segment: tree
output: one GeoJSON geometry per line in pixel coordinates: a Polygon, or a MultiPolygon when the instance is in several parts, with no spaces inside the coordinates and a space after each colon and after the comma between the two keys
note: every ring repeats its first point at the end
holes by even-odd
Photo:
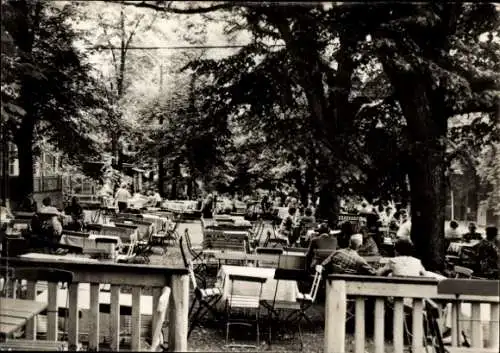
{"type": "MultiPolygon", "coordinates": [[[[498,110],[498,70],[492,70],[492,63],[498,64],[498,56],[489,43],[479,40],[480,34],[489,33],[493,38],[498,27],[498,12],[493,4],[369,4],[349,3],[331,4],[327,7],[282,6],[267,4],[228,2],[199,6],[177,7],[171,2],[141,2],[138,6],[173,12],[192,13],[224,9],[233,11],[244,18],[244,26],[251,31],[257,44],[267,39],[284,41],[287,53],[280,53],[291,70],[287,73],[292,83],[288,85],[298,87],[307,103],[309,117],[328,160],[337,162],[337,166],[321,184],[320,197],[323,203],[320,212],[331,219],[335,214],[336,195],[340,194],[342,162],[348,161],[354,156],[362,156],[356,136],[358,111],[365,105],[374,103],[374,95],[354,97],[353,74],[363,60],[375,58],[380,62],[389,87],[388,94],[381,93],[381,98],[385,103],[396,102],[404,118],[408,152],[406,158],[411,192],[412,238],[426,268],[433,270],[443,269],[443,254],[445,191],[447,121],[453,115],[479,111],[493,113],[498,110]]],[[[240,71],[225,71],[217,80],[231,81],[231,76],[238,78],[251,66],[248,50],[240,56],[240,71]]],[[[227,95],[218,101],[226,105],[227,95]]],[[[258,54],[265,55],[270,53],[261,50],[258,54]]]]}
{"type": "Polygon", "coordinates": [[[13,65],[8,67],[9,77],[2,76],[2,100],[10,91],[10,106],[5,107],[12,113],[3,114],[7,111],[2,108],[2,117],[11,137],[18,149],[20,174],[19,178],[22,196],[33,192],[33,159],[36,152],[36,142],[42,134],[53,144],[64,152],[73,160],[81,160],[98,155],[101,150],[99,131],[99,127],[106,125],[108,101],[102,96],[102,88],[97,80],[90,74],[91,68],[84,62],[83,55],[73,45],[76,34],[68,22],[76,9],[70,4],[62,5],[44,1],[2,1],[2,28],[11,37],[11,47],[9,52],[2,52],[2,61],[9,60],[13,65]]]}

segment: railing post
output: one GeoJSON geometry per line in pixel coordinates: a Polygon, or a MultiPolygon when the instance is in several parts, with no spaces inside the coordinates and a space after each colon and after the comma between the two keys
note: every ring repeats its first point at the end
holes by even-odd
{"type": "Polygon", "coordinates": [[[498,348],[499,346],[499,310],[500,305],[497,303],[492,303],[490,306],[490,315],[489,338],[489,347],[492,348],[498,348]]]}
{"type": "Polygon", "coordinates": [[[171,291],[169,307],[169,340],[168,338],[169,351],[187,351],[188,316],[189,298],[189,277],[186,275],[172,275],[171,280],[171,291]]]}
{"type": "Polygon", "coordinates": [[[346,282],[342,280],[328,280],[327,278],[326,285],[325,323],[324,340],[324,353],[345,353],[345,334],[346,306],[346,282]]]}

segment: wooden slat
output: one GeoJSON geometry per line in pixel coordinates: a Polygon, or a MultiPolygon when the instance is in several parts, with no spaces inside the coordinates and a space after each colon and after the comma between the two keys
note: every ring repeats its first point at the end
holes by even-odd
{"type": "Polygon", "coordinates": [[[394,301],[393,324],[393,336],[394,352],[403,352],[404,346],[404,309],[403,300],[400,298],[396,298],[394,301]]]}
{"type": "Polygon", "coordinates": [[[384,298],[375,298],[375,322],[374,335],[375,353],[385,353],[384,327],[385,323],[384,322],[385,311],[384,302],[384,298]]]}
{"type": "MultiPolygon", "coordinates": [[[[132,319],[131,323],[132,327],[132,334],[131,349],[134,351],[139,351],[140,349],[141,329],[133,329],[136,328],[141,328],[141,287],[135,287],[135,285],[132,289],[132,319]]],[[[155,310],[155,308],[152,309],[155,310]]]]}
{"type": "Polygon", "coordinates": [[[111,350],[115,351],[119,351],[120,335],[120,302],[119,304],[120,286],[118,285],[111,285],[110,296],[110,301],[111,303],[109,321],[110,319],[111,337],[111,350]]]}
{"type": "Polygon", "coordinates": [[[451,305],[451,332],[452,346],[458,346],[460,334],[460,330],[459,319],[458,321],[460,305],[458,302],[453,302],[451,305]]]}
{"type": "Polygon", "coordinates": [[[418,353],[421,352],[423,345],[423,301],[420,299],[414,299],[413,302],[412,325],[412,352],[418,353]]]}
{"type": "Polygon", "coordinates": [[[53,341],[57,341],[58,335],[58,307],[57,303],[58,289],[58,283],[48,283],[48,296],[47,319],[47,340],[53,341]]]}
{"type": "Polygon", "coordinates": [[[170,289],[171,289],[169,308],[169,338],[168,343],[170,351],[187,351],[188,316],[189,300],[189,277],[185,275],[183,276],[172,276],[170,289]]]}
{"type": "Polygon", "coordinates": [[[419,284],[414,284],[410,283],[402,285],[401,283],[382,282],[369,282],[347,281],[347,294],[359,296],[394,297],[419,298],[432,298],[437,296],[437,291],[436,284],[431,282],[419,284]]]}
{"type": "Polygon", "coordinates": [[[498,298],[500,294],[499,281],[489,280],[461,279],[448,279],[441,281],[438,285],[438,294],[457,294],[461,296],[465,295],[482,296],[487,296],[494,297],[498,298]]]}
{"type": "MultiPolygon", "coordinates": [[[[152,299],[153,309],[158,307],[159,299],[162,293],[161,288],[153,288],[152,293],[152,299]]],[[[156,310],[153,310],[152,317],[152,328],[155,327],[158,320],[158,315],[156,310]]],[[[151,337],[153,336],[153,332],[151,332],[151,337]]]]}
{"type": "Polygon", "coordinates": [[[324,345],[324,353],[345,353],[345,329],[346,307],[346,282],[342,280],[338,281],[334,280],[332,281],[327,281],[326,286],[325,322],[324,345]]]}
{"type": "Polygon", "coordinates": [[[490,307],[490,314],[489,337],[489,347],[496,348],[498,349],[499,345],[499,339],[500,333],[499,326],[500,328],[499,321],[499,313],[500,305],[498,304],[491,304],[490,307]]]}
{"type": "MultiPolygon", "coordinates": [[[[27,321],[25,334],[27,339],[32,340],[36,339],[36,316],[33,317],[33,318],[27,321]]],[[[35,300],[36,298],[36,281],[27,281],[27,285],[26,298],[31,300],[35,300]]]]}
{"type": "Polygon", "coordinates": [[[475,348],[481,348],[483,345],[483,340],[481,320],[481,303],[472,303],[471,306],[471,346],[475,348]]]}
{"type": "Polygon", "coordinates": [[[356,297],[355,302],[355,353],[365,353],[365,302],[363,297],[356,297]]]}
{"type": "Polygon", "coordinates": [[[99,309],[100,305],[99,301],[100,285],[99,283],[90,283],[90,314],[88,338],[89,344],[89,350],[93,351],[97,351],[99,348],[100,321],[100,316],[99,309]]]}
{"type": "Polygon", "coordinates": [[[71,283],[69,286],[69,295],[68,308],[69,312],[68,325],[68,342],[70,350],[74,350],[78,347],[79,333],[79,316],[78,314],[79,310],[78,299],[78,295],[79,283],[71,283]]]}

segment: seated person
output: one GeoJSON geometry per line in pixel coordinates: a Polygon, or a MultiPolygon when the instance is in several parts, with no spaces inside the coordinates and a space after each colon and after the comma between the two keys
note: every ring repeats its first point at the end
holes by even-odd
{"type": "Polygon", "coordinates": [[[320,260],[321,260],[317,253],[315,253],[315,250],[331,250],[332,252],[336,250],[338,244],[336,235],[331,232],[330,231],[327,225],[323,223],[320,226],[317,231],[317,234],[320,234],[311,239],[306,256],[306,268],[314,268],[315,265],[319,264],[320,260]]]}
{"type": "Polygon", "coordinates": [[[340,249],[335,251],[321,263],[327,272],[344,273],[363,275],[375,275],[376,271],[373,267],[369,265],[365,259],[358,254],[358,250],[362,244],[362,234],[353,234],[349,240],[349,247],[345,249],[340,249]]]}
{"type": "Polygon", "coordinates": [[[463,234],[462,238],[464,242],[469,242],[472,240],[481,240],[483,239],[481,234],[477,232],[476,231],[477,228],[475,223],[471,222],[468,227],[469,232],[464,234],[463,234]]]}
{"type": "Polygon", "coordinates": [[[383,267],[377,270],[377,275],[384,276],[391,274],[394,276],[423,276],[427,274],[421,262],[418,258],[413,257],[414,253],[413,245],[409,239],[398,239],[395,244],[395,257],[390,259],[388,263],[383,267]]]}
{"type": "Polygon", "coordinates": [[[500,260],[499,248],[497,246],[498,231],[497,227],[491,226],[486,228],[486,239],[481,240],[477,247],[478,261],[477,267],[481,275],[494,279],[498,279],[498,276],[500,264],[499,260],[500,260]]]}
{"type": "Polygon", "coordinates": [[[354,226],[351,222],[348,221],[344,222],[340,225],[341,232],[337,235],[338,245],[339,248],[345,248],[349,247],[349,243],[350,237],[354,234],[355,234],[354,226]]]}
{"type": "Polygon", "coordinates": [[[366,229],[361,232],[363,236],[363,243],[359,249],[358,250],[359,255],[364,256],[378,256],[379,254],[379,250],[377,245],[371,233],[366,229]]]}
{"type": "Polygon", "coordinates": [[[293,230],[295,227],[295,220],[296,208],[291,206],[288,210],[288,214],[283,220],[280,226],[279,232],[281,236],[281,237],[285,237],[287,238],[291,235],[292,235],[293,230]]]}
{"type": "Polygon", "coordinates": [[[29,194],[29,195],[25,197],[21,204],[19,208],[19,211],[26,212],[37,212],[38,208],[38,206],[36,202],[33,198],[33,194],[29,194]]]}
{"type": "Polygon", "coordinates": [[[445,239],[457,239],[461,238],[461,236],[458,232],[459,223],[453,220],[449,222],[449,228],[445,229],[445,239]]]}
{"type": "Polygon", "coordinates": [[[65,213],[71,216],[72,220],[72,223],[68,225],[67,229],[77,231],[82,231],[84,226],[84,218],[85,220],[84,212],[82,207],[79,203],[77,198],[76,197],[72,197],[71,204],[65,209],[65,213]]]}
{"type": "Polygon", "coordinates": [[[309,208],[306,208],[304,212],[304,216],[300,218],[300,224],[302,228],[308,229],[316,223],[315,217],[314,217],[312,213],[312,209],[308,207],[309,208]]]}
{"type": "Polygon", "coordinates": [[[62,234],[62,224],[59,218],[60,214],[56,207],[52,206],[50,197],[47,197],[42,200],[42,206],[37,214],[35,214],[32,220],[32,227],[33,231],[39,238],[44,246],[51,246],[56,247],[59,242],[60,238],[62,234]],[[43,215],[53,215],[48,217],[43,215]]]}

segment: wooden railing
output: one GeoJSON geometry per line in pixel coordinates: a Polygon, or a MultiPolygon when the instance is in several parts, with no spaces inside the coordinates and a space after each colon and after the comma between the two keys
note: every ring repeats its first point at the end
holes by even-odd
{"type": "MultiPolygon", "coordinates": [[[[167,317],[168,325],[168,346],[170,351],[187,351],[188,314],[189,296],[189,283],[187,270],[179,268],[170,268],[129,264],[99,263],[91,263],[67,261],[57,261],[14,258],[1,258],[0,266],[16,268],[37,267],[60,269],[70,271],[74,274],[74,279],[68,290],[68,322],[67,333],[69,347],[75,349],[78,345],[80,336],[79,331],[79,283],[90,283],[90,312],[88,336],[88,350],[98,350],[100,339],[100,330],[99,326],[100,308],[99,296],[101,284],[110,284],[110,309],[111,349],[117,352],[120,348],[120,291],[122,287],[131,288],[132,295],[131,322],[131,350],[141,350],[141,294],[145,288],[151,289],[153,300],[153,325],[158,318],[156,310],[162,289],[167,286],[172,290],[168,307],[169,313],[167,317]]],[[[49,284],[48,288],[47,327],[47,340],[56,340],[58,336],[57,330],[58,314],[57,302],[58,288],[57,284],[49,284]]],[[[27,282],[27,299],[36,299],[36,282],[27,282]]],[[[36,332],[34,319],[26,327],[26,338],[31,339],[35,337],[36,332]]]]}
{"type": "MultiPolygon", "coordinates": [[[[411,352],[422,352],[424,347],[424,327],[423,323],[424,311],[424,298],[429,298],[443,303],[455,301],[452,312],[452,332],[458,315],[458,303],[455,295],[438,293],[438,281],[430,278],[404,278],[369,276],[339,275],[329,275],[326,280],[326,294],[324,348],[325,353],[345,353],[347,309],[348,300],[354,304],[355,329],[354,334],[354,353],[365,353],[365,315],[373,313],[365,313],[365,299],[374,299],[374,339],[375,353],[385,353],[385,313],[386,303],[391,297],[393,314],[392,343],[395,352],[403,352],[404,346],[405,298],[412,299],[411,312],[411,352]]],[[[491,295],[486,296],[484,292],[479,295],[468,293],[467,288],[473,286],[472,280],[462,280],[462,292],[466,295],[459,298],[460,302],[473,302],[471,324],[472,347],[469,352],[483,352],[498,351],[498,288],[495,295],[490,289],[491,295]],[[483,348],[480,304],[489,304],[490,308],[489,349],[483,348]]],[[[458,346],[458,333],[454,332],[452,346],[458,346]]],[[[498,287],[498,281],[492,281],[490,288],[498,287]]]]}

